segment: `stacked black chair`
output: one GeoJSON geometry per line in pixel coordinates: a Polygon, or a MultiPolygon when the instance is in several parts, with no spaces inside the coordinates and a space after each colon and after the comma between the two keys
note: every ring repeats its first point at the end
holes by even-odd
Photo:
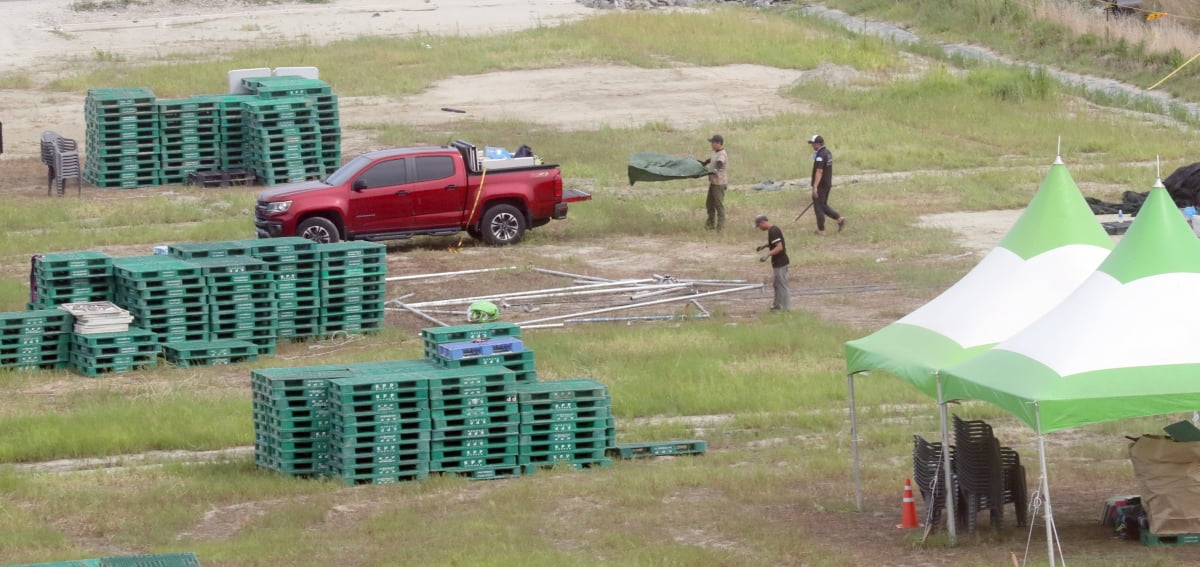
{"type": "Polygon", "coordinates": [[[1018,525],[1025,525],[1027,499],[1024,470],[1015,451],[1001,445],[994,435],[991,426],[980,420],[966,421],[954,415],[954,424],[956,444],[956,458],[953,465],[960,497],[963,503],[967,531],[975,531],[975,516],[982,510],[989,510],[992,528],[999,527],[1003,521],[1003,505],[1009,503],[1015,505],[1018,525]]]}
{"type": "MultiPolygon", "coordinates": [[[[922,496],[926,511],[926,524],[935,527],[940,525],[942,511],[946,508],[947,495],[945,473],[943,466],[943,443],[931,443],[918,435],[914,435],[913,460],[914,471],[913,478],[922,496]]],[[[954,461],[954,448],[950,447],[951,461],[954,461]]],[[[957,517],[962,518],[959,513],[957,517]]]]}

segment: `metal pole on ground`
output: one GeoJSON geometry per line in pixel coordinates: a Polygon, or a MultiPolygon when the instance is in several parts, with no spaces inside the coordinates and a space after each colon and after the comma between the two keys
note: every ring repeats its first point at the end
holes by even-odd
{"type": "Polygon", "coordinates": [[[862,513],[862,492],[857,428],[853,373],[847,373],[847,380],[849,396],[850,430],[853,467],[853,473],[855,489],[855,494],[856,510],[862,513]]]}
{"type": "Polygon", "coordinates": [[[516,265],[515,266],[502,267],[482,269],[467,270],[448,272],[423,274],[388,277],[384,281],[397,281],[421,279],[446,276],[460,275],[517,269],[516,265]]]}
{"type": "Polygon", "coordinates": [[[636,308],[673,302],[688,301],[698,298],[749,290],[763,287],[763,284],[754,284],[738,288],[731,288],[710,292],[673,298],[662,299],[653,301],[606,308],[587,311],[578,313],[556,316],[533,320],[517,324],[533,324],[564,319],[568,319],[608,312],[636,308]]]}
{"type": "Polygon", "coordinates": [[[581,275],[558,271],[539,268],[535,267],[531,267],[530,269],[541,273],[586,280],[598,282],[611,282],[611,279],[581,275]]]}
{"type": "MultiPolygon", "coordinates": [[[[462,304],[482,300],[517,299],[524,299],[536,297],[547,297],[543,294],[559,292],[577,293],[583,291],[606,288],[622,285],[636,286],[647,285],[653,279],[640,279],[636,280],[623,280],[592,284],[516,292],[470,297],[428,301],[411,303],[417,307],[430,307],[462,304]]],[[[615,292],[627,290],[605,290],[615,292]]]]}

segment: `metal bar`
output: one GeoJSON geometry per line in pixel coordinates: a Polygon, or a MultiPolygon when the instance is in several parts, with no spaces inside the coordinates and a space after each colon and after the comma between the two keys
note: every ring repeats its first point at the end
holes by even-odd
{"type": "Polygon", "coordinates": [[[599,282],[610,282],[615,281],[610,279],[581,275],[558,271],[544,269],[535,267],[530,267],[531,270],[552,275],[555,275],[599,282]]]}
{"type": "Polygon", "coordinates": [[[942,383],[940,376],[940,371],[935,371],[935,377],[937,388],[937,398],[939,409],[942,446],[942,466],[944,474],[944,492],[947,496],[945,505],[948,516],[947,529],[948,533],[949,545],[956,546],[956,529],[955,496],[953,488],[953,473],[951,469],[950,453],[949,449],[950,445],[948,429],[948,416],[947,405],[943,398],[942,383]]]}
{"type": "Polygon", "coordinates": [[[678,282],[676,283],[687,284],[725,285],[746,284],[747,280],[706,280],[685,279],[681,280],[675,280],[678,282]]]}
{"type": "Polygon", "coordinates": [[[1054,529],[1048,478],[1047,462],[1045,452],[1044,436],[1041,425],[1039,403],[1033,402],[1035,410],[1035,421],[1037,433],[1040,467],[1042,471],[1042,490],[1044,501],[1044,519],[1047,541],[1047,549],[1050,567],[1056,566],[1054,542],[1054,529]]]}
{"type": "Polygon", "coordinates": [[[560,328],[566,325],[563,323],[547,323],[549,324],[525,325],[517,325],[522,329],[529,329],[552,328],[560,328]]]}
{"type": "Polygon", "coordinates": [[[568,323],[601,322],[632,321],[645,321],[668,320],[695,318],[707,318],[709,315],[698,315],[663,315],[641,316],[617,317],[603,317],[579,319],[569,319],[564,322],[568,323]]]}
{"type": "Polygon", "coordinates": [[[847,373],[847,380],[849,395],[850,429],[854,481],[856,510],[862,513],[862,492],[858,438],[854,389],[853,373],[847,373]]]}
{"type": "Polygon", "coordinates": [[[403,303],[396,301],[397,304],[401,307],[421,317],[441,326],[445,327],[449,325],[423,312],[403,303]]]}
{"type": "Polygon", "coordinates": [[[710,313],[697,301],[693,299],[691,302],[693,304],[706,316],[710,315],[710,313]]]}
{"type": "Polygon", "coordinates": [[[636,300],[659,295],[690,289],[690,286],[677,284],[668,284],[672,287],[646,292],[631,294],[629,299],[636,300]]]}
{"type": "Polygon", "coordinates": [[[460,275],[517,269],[516,266],[481,269],[467,270],[448,272],[388,277],[384,281],[394,281],[411,280],[428,278],[446,276],[460,275]]]}
{"type": "Polygon", "coordinates": [[[611,307],[571,314],[550,317],[524,322],[528,324],[532,324],[563,319],[576,318],[582,316],[655,305],[666,303],[682,301],[687,301],[696,298],[750,290],[764,288],[763,284],[756,284],[738,288],[732,288],[681,297],[663,299],[640,303],[611,307]]]}
{"type": "Polygon", "coordinates": [[[636,280],[624,280],[578,286],[570,286],[555,288],[547,288],[543,289],[492,295],[429,301],[411,303],[417,307],[427,307],[453,305],[483,300],[514,299],[527,298],[538,294],[562,291],[574,291],[605,288],[620,285],[637,285],[652,281],[651,279],[640,279],[636,280]]]}

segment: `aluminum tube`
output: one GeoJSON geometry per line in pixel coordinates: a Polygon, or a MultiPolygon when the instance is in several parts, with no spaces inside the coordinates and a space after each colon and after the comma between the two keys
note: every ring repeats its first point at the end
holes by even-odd
{"type": "Polygon", "coordinates": [[[396,302],[406,310],[411,312],[417,315],[434,323],[444,327],[449,326],[448,324],[441,321],[412,307],[402,303],[396,302]]]}
{"type": "Polygon", "coordinates": [[[530,267],[531,270],[552,275],[556,275],[597,282],[612,282],[613,280],[606,278],[594,277],[544,269],[535,267],[530,267]]]}
{"type": "Polygon", "coordinates": [[[555,288],[547,288],[536,290],[462,298],[416,302],[410,304],[417,307],[427,307],[451,305],[466,303],[482,300],[517,299],[538,294],[561,291],[572,291],[610,287],[620,285],[640,285],[654,280],[648,279],[640,279],[636,280],[624,280],[602,283],[598,283],[580,286],[570,286],[555,288]]]}
{"type": "Polygon", "coordinates": [[[764,288],[763,284],[756,284],[738,288],[732,288],[698,294],[672,298],[663,299],[647,302],[611,307],[571,314],[550,317],[524,322],[527,324],[532,324],[563,319],[576,318],[582,316],[635,308],[673,302],[686,301],[697,298],[749,290],[764,288]]]}
{"type": "Polygon", "coordinates": [[[709,316],[711,314],[697,301],[692,299],[691,303],[696,306],[696,308],[700,310],[705,316],[709,316]]]}
{"type": "Polygon", "coordinates": [[[669,284],[671,287],[654,291],[643,292],[630,295],[630,300],[636,300],[654,296],[666,294],[678,291],[688,290],[691,286],[675,284],[669,284]]]}
{"type": "Polygon", "coordinates": [[[646,321],[669,320],[696,318],[707,318],[708,315],[655,315],[651,316],[608,317],[601,317],[581,319],[569,319],[564,322],[568,323],[601,322],[632,321],[646,321]]]}
{"type": "Polygon", "coordinates": [[[517,269],[516,265],[506,267],[490,268],[482,269],[466,270],[449,272],[399,276],[385,278],[385,281],[394,281],[411,280],[447,276],[471,274],[507,270],[517,269]]]}
{"type": "Polygon", "coordinates": [[[566,325],[563,323],[547,323],[549,324],[525,325],[517,325],[522,329],[529,329],[552,328],[560,328],[566,325]]]}
{"type": "Polygon", "coordinates": [[[947,499],[945,505],[948,516],[948,527],[947,527],[949,543],[952,547],[956,545],[956,529],[955,496],[953,489],[953,473],[951,469],[950,450],[949,452],[950,443],[948,429],[948,416],[947,405],[943,398],[940,371],[934,373],[937,386],[937,398],[939,410],[942,446],[942,467],[944,474],[944,491],[947,499]]]}
{"type": "Polygon", "coordinates": [[[861,483],[860,460],[858,446],[858,435],[857,428],[853,373],[847,373],[847,380],[849,395],[850,431],[854,481],[856,510],[862,513],[862,488],[861,483]]]}
{"type": "Polygon", "coordinates": [[[686,284],[722,285],[744,285],[748,282],[745,280],[704,280],[684,279],[682,280],[677,280],[677,283],[686,284]]]}
{"type": "MultiPolygon", "coordinates": [[[[598,289],[579,291],[566,291],[560,292],[529,295],[524,295],[513,297],[496,296],[492,297],[484,297],[480,299],[502,302],[507,306],[509,301],[515,301],[541,299],[560,297],[579,297],[591,295],[612,294],[621,294],[646,290],[655,289],[663,286],[642,285],[629,288],[609,289],[598,289]]],[[[420,307],[426,307],[436,305],[442,305],[442,302],[424,302],[426,303],[414,304],[420,307]]],[[[462,304],[462,301],[457,301],[452,304],[462,304]]]]}
{"type": "Polygon", "coordinates": [[[1040,419],[1040,408],[1037,402],[1034,403],[1040,465],[1042,472],[1042,490],[1044,502],[1044,519],[1047,541],[1047,549],[1050,567],[1056,566],[1053,518],[1049,488],[1047,464],[1045,453],[1044,435],[1042,431],[1040,419]]]}

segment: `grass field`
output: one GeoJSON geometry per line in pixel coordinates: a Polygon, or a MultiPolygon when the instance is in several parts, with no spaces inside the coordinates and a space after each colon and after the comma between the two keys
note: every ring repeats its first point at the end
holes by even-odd
{"type": "MultiPolygon", "coordinates": [[[[671,182],[634,190],[624,186],[625,146],[643,146],[685,153],[716,128],[739,142],[734,184],[807,176],[807,155],[797,155],[794,143],[809,131],[837,132],[839,165],[846,213],[855,224],[837,239],[788,241],[797,290],[850,282],[887,282],[899,289],[880,306],[839,294],[797,303],[827,308],[773,316],[745,307],[689,323],[583,326],[526,333],[542,380],[591,377],[611,389],[619,442],[705,439],[709,450],[704,456],[625,461],[590,471],[555,470],[491,483],[444,477],[396,486],[343,487],[337,483],[286,478],[257,470],[248,451],[204,459],[198,452],[251,445],[249,373],[254,368],[420,358],[417,319],[390,314],[388,330],[336,349],[299,342],[251,364],[205,368],[169,368],[90,380],[64,372],[1,372],[0,381],[0,565],[140,553],[194,551],[206,567],[613,565],[678,566],[1006,565],[1027,550],[1028,527],[963,536],[956,547],[895,529],[914,433],[936,438],[937,416],[933,402],[896,379],[878,373],[857,382],[866,511],[854,511],[842,344],[908,312],[965,274],[978,258],[962,258],[948,231],[917,229],[914,220],[923,213],[1021,208],[1037,189],[1060,136],[1071,173],[1088,195],[1115,201],[1124,190],[1145,190],[1154,179],[1153,157],[1178,168],[1196,153],[1190,130],[1087,103],[1039,73],[914,57],[876,40],[855,37],[794,13],[720,8],[704,13],[611,13],[568,25],[483,38],[356,39],[325,46],[298,44],[237,53],[214,61],[88,61],[40,87],[14,76],[1,84],[78,95],[86,88],[146,85],[165,97],[217,90],[203,78],[288,55],[330,71],[325,77],[343,95],[412,94],[447,76],[524,68],[552,68],[599,62],[651,67],[750,63],[797,70],[829,62],[857,70],[857,81],[843,87],[807,83],[785,94],[821,112],[710,124],[688,131],[665,124],[567,133],[504,121],[478,121],[456,135],[469,140],[520,138],[552,152],[571,182],[589,186],[595,200],[573,208],[571,221],[542,227],[516,248],[444,254],[448,239],[422,239],[390,245],[392,267],[420,273],[508,265],[547,265],[563,247],[595,246],[633,255],[658,254],[665,269],[687,264],[690,275],[729,279],[750,272],[732,259],[697,268],[679,251],[692,244],[744,254],[762,237],[743,222],[719,235],[704,234],[695,183],[671,182]],[[109,465],[50,467],[50,460],[111,458],[109,465]],[[867,309],[874,315],[863,319],[830,315],[867,309]]],[[[164,242],[214,241],[245,230],[255,197],[250,189],[113,192],[98,200],[47,200],[27,191],[30,163],[0,162],[5,237],[0,244],[0,309],[20,310],[26,299],[29,254],[98,248],[129,256],[164,242]]],[[[1115,541],[1094,521],[1104,497],[1136,491],[1123,435],[1156,432],[1170,417],[1098,425],[1050,436],[1051,484],[1064,550],[1073,565],[1189,565],[1195,552],[1115,541]]],[[[1001,438],[1025,455],[1031,488],[1038,480],[1033,433],[991,406],[967,404],[951,411],[994,423],[1001,438]]],[[[795,194],[732,191],[726,202],[732,219],[794,207],[795,194]]],[[[442,130],[382,122],[370,132],[381,146],[445,138],[442,130]]],[[[878,3],[849,0],[829,3],[904,20],[945,2],[878,3]]],[[[1044,564],[1044,531],[1033,528],[1029,565],[1044,564]]],[[[970,33],[959,19],[927,25],[970,33]]],[[[567,258],[560,268],[587,268],[586,258],[567,258]]],[[[1027,56],[1024,42],[993,40],[1027,56]]],[[[453,297],[488,286],[475,280],[453,297]]],[[[968,24],[988,15],[961,10],[968,24]]]]}

